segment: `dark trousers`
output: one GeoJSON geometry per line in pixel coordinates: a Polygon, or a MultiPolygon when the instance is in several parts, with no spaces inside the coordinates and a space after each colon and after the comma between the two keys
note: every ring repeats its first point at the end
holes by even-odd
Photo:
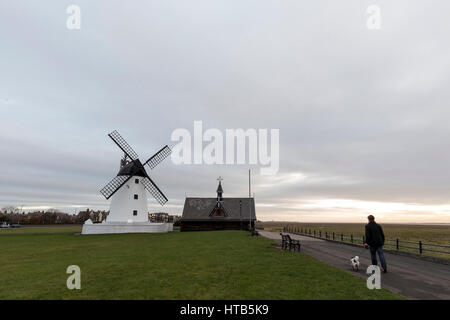
{"type": "Polygon", "coordinates": [[[382,247],[370,247],[370,251],[371,255],[372,265],[378,265],[376,253],[377,255],[377,252],[380,260],[381,266],[385,269],[387,265],[386,262],[383,251],[382,247]]]}

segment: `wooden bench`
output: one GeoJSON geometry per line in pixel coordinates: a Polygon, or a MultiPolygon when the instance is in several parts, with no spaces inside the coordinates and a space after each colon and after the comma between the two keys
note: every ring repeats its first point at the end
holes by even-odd
{"type": "Polygon", "coordinates": [[[280,234],[282,238],[282,249],[287,251],[288,247],[290,252],[293,248],[294,252],[297,249],[300,253],[300,249],[301,245],[299,240],[295,240],[290,237],[290,235],[280,233],[280,234]]]}
{"type": "Polygon", "coordinates": [[[287,237],[288,236],[281,233],[280,234],[282,238],[282,243],[281,247],[283,250],[287,249],[289,245],[289,241],[287,237]]]}

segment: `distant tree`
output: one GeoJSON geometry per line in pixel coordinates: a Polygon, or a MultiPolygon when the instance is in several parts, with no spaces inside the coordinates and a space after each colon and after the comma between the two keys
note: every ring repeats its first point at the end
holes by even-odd
{"type": "Polygon", "coordinates": [[[10,225],[11,224],[23,224],[26,220],[26,216],[18,213],[9,213],[8,216],[10,225]]]}
{"type": "MultiPolygon", "coordinates": [[[[4,207],[0,212],[0,223],[5,222],[11,224],[30,224],[34,225],[53,224],[73,224],[77,223],[80,224],[85,222],[94,211],[88,210],[79,212],[78,215],[65,213],[53,208],[43,211],[37,211],[25,213],[25,212],[20,213],[19,209],[12,206],[4,207]]],[[[97,222],[102,222],[107,217],[107,212],[103,211],[95,212],[94,216],[97,222]]]]}
{"type": "Polygon", "coordinates": [[[71,224],[75,222],[75,220],[71,215],[64,213],[56,213],[57,217],[56,222],[58,224],[71,224]]]}
{"type": "Polygon", "coordinates": [[[9,223],[10,222],[10,218],[9,217],[6,213],[0,212],[0,223],[7,222],[5,223],[9,223]]]}
{"type": "Polygon", "coordinates": [[[12,206],[9,206],[2,208],[2,212],[8,214],[6,213],[14,214],[19,213],[20,209],[18,207],[12,206]]]}
{"type": "Polygon", "coordinates": [[[28,223],[33,225],[42,224],[41,221],[41,215],[40,213],[36,213],[34,214],[29,216],[28,223]]]}

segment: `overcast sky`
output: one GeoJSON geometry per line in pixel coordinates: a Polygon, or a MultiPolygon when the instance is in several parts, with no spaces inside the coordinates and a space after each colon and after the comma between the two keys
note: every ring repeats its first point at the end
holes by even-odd
{"type": "Polygon", "coordinates": [[[382,222],[450,222],[450,41],[450,3],[446,1],[379,1],[350,0],[334,1],[261,0],[117,1],[40,1],[6,0],[0,2],[0,207],[11,205],[27,208],[58,208],[72,213],[82,208],[107,209],[109,204],[98,191],[117,174],[121,152],[106,135],[117,129],[144,160],[170,141],[171,133],[178,128],[193,130],[194,120],[202,120],[204,128],[280,129],[280,170],[275,176],[261,176],[258,165],[175,165],[168,159],[149,173],[170,200],[163,210],[150,198],[150,208],[180,215],[185,196],[214,196],[219,174],[223,177],[224,196],[248,196],[248,169],[252,167],[252,191],[256,197],[258,219],[264,220],[362,222],[370,211],[382,222]],[[68,30],[66,8],[71,4],[79,5],[81,12],[81,30],[68,30]],[[381,10],[381,30],[367,29],[367,6],[377,4],[381,10]]]}

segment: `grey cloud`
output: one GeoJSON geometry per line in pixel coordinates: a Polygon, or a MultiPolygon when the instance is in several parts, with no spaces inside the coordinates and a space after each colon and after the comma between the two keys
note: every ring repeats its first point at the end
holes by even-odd
{"type": "MultiPolygon", "coordinates": [[[[1,2],[0,7],[0,113],[2,121],[0,128],[0,205],[17,204],[82,205],[106,208],[108,204],[97,191],[116,174],[120,152],[105,135],[114,129],[119,130],[142,157],[146,158],[169,142],[172,130],[182,127],[192,130],[193,120],[202,120],[205,128],[280,128],[280,175],[303,173],[308,177],[293,184],[275,183],[272,188],[263,186],[273,180],[259,175],[258,167],[253,166],[253,189],[259,202],[276,203],[281,211],[260,207],[263,216],[269,219],[284,215],[296,219],[322,215],[322,211],[291,210],[283,206],[284,202],[321,198],[339,198],[365,201],[445,204],[450,183],[449,125],[450,47],[447,40],[450,28],[447,16],[450,5],[445,1],[377,1],[382,10],[382,30],[367,31],[365,10],[372,1],[317,1],[308,3],[260,1],[200,1],[181,3],[177,1],[150,1],[132,5],[117,1],[78,1],[82,11],[82,27],[78,32],[65,29],[66,7],[72,2],[38,3],[23,0],[1,2]]],[[[210,196],[214,194],[217,175],[223,175],[226,195],[247,195],[247,166],[177,166],[167,161],[150,173],[171,200],[169,211],[179,213],[185,195],[210,196]]]]}

